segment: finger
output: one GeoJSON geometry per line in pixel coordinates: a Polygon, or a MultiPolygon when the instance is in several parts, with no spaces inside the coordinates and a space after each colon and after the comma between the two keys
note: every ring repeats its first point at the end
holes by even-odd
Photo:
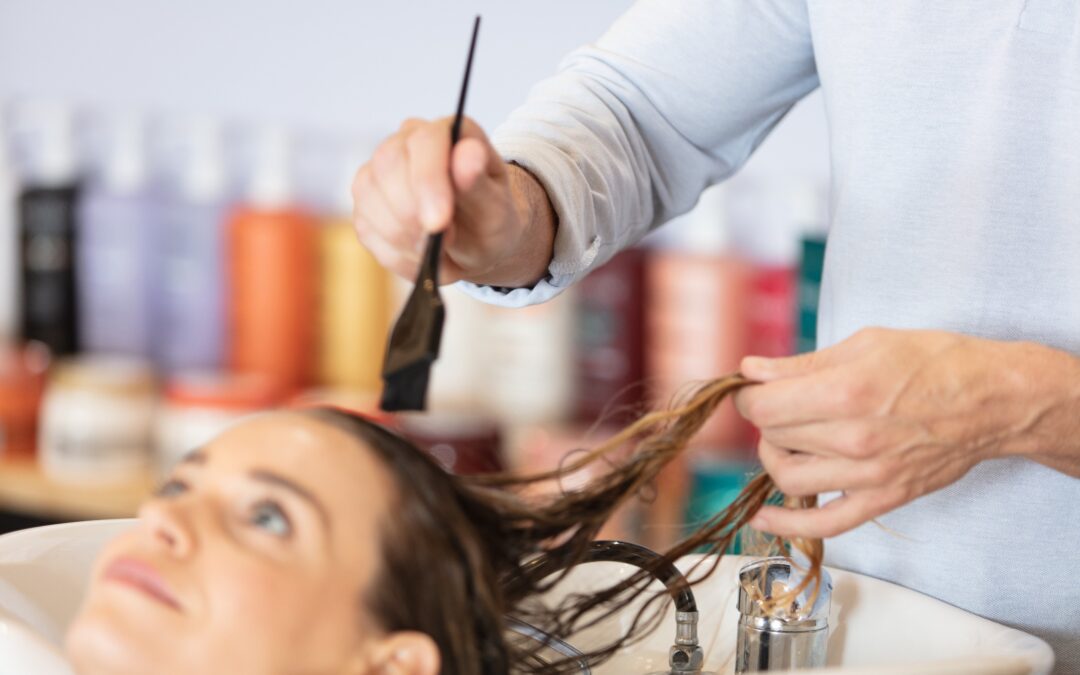
{"type": "Polygon", "coordinates": [[[372,158],[375,184],[396,221],[394,225],[407,233],[408,238],[414,241],[421,241],[424,233],[419,221],[416,199],[412,189],[408,168],[409,158],[404,137],[397,135],[381,145],[372,158]]]}
{"type": "Polygon", "coordinates": [[[453,213],[454,197],[449,171],[450,141],[449,122],[443,120],[418,127],[409,134],[405,142],[409,158],[409,169],[412,189],[418,199],[420,220],[425,229],[430,232],[442,231],[448,225],[453,213]]]}
{"type": "Polygon", "coordinates": [[[404,253],[381,237],[361,216],[356,220],[356,228],[360,233],[359,238],[361,243],[376,259],[383,267],[400,276],[410,281],[415,280],[420,261],[418,256],[411,256],[404,253]]]}
{"type": "Polygon", "coordinates": [[[431,123],[427,120],[413,117],[414,118],[408,118],[403,121],[399,127],[399,135],[405,136],[423,125],[431,123]]]}
{"type": "Polygon", "coordinates": [[[872,418],[853,420],[836,420],[779,426],[769,426],[761,429],[762,438],[777,446],[814,455],[840,457],[864,461],[881,456],[901,443],[903,428],[872,418]]]}
{"type": "Polygon", "coordinates": [[[799,497],[811,496],[827,492],[855,490],[881,486],[888,480],[887,462],[868,460],[863,461],[837,457],[823,457],[789,450],[763,439],[759,445],[759,458],[765,470],[779,489],[788,496],[799,497]]]}
{"type": "Polygon", "coordinates": [[[749,379],[765,382],[788,377],[794,377],[811,373],[822,367],[823,352],[809,352],[793,356],[778,358],[769,358],[758,356],[748,356],[743,358],[740,364],[740,372],[749,379]]]}
{"type": "Polygon", "coordinates": [[[362,241],[366,231],[373,232],[403,255],[417,258],[421,255],[426,237],[421,229],[403,227],[394,213],[376,182],[374,169],[366,165],[358,174],[356,181],[360,184],[354,197],[354,216],[357,220],[357,229],[362,241]],[[367,226],[362,228],[361,221],[367,226]]]}
{"type": "Polygon", "coordinates": [[[860,383],[851,381],[842,371],[834,368],[806,376],[783,379],[743,388],[735,394],[735,405],[740,414],[760,429],[769,427],[829,421],[857,416],[865,402],[866,387],[860,383]]]}
{"type": "Polygon", "coordinates": [[[896,331],[872,327],[862,329],[843,341],[823,349],[789,357],[775,358],[768,358],[757,356],[745,356],[740,365],[740,372],[750,379],[766,382],[789,377],[796,377],[813,373],[835,365],[842,360],[849,360],[873,348],[896,331]]]}
{"type": "Polygon", "coordinates": [[[493,163],[489,148],[482,140],[473,138],[468,138],[460,141],[453,151],[452,156],[452,174],[456,189],[461,192],[469,192],[478,183],[480,178],[486,174],[490,176],[488,169],[488,164],[493,163]]]}
{"type": "Polygon", "coordinates": [[[871,490],[850,492],[819,507],[813,508],[787,508],[769,505],[763,506],[749,523],[755,529],[783,537],[826,538],[839,535],[867,522],[899,506],[903,501],[895,491],[871,490]]]}

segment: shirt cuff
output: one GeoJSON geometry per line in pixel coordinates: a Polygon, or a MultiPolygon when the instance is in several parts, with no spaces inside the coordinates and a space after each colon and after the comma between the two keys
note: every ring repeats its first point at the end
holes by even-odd
{"type": "Polygon", "coordinates": [[[553,246],[553,258],[549,264],[547,276],[530,288],[504,288],[462,281],[457,283],[458,288],[470,296],[487,303],[507,307],[522,307],[549,301],[611,257],[618,250],[613,242],[604,241],[598,233],[590,200],[592,196],[586,178],[572,158],[561,149],[538,139],[526,137],[501,137],[497,134],[492,142],[505,161],[516,163],[533,175],[546,191],[557,217],[558,227],[553,246]]]}

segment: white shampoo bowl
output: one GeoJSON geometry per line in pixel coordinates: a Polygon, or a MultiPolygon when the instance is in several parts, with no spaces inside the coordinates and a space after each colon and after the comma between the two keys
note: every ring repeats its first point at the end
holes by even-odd
{"type": "MultiPolygon", "coordinates": [[[[829,568],[833,582],[828,668],[805,672],[857,675],[916,673],[934,675],[984,673],[990,675],[1048,675],[1053,665],[1053,653],[1044,641],[971,614],[911,590],[857,574],[829,568]]],[[[72,675],[60,656],[59,643],[81,599],[93,559],[106,541],[134,523],[132,519],[65,524],[26,530],[0,536],[0,675],[72,675]]],[[[723,558],[713,576],[693,588],[701,618],[698,632],[706,655],[705,670],[728,673],[733,669],[737,619],[736,598],[738,569],[751,558],[732,556],[723,558]]],[[[668,653],[674,637],[674,608],[670,608],[658,631],[594,671],[598,675],[636,675],[666,670],[668,653]]],[[[575,569],[554,591],[558,593],[601,587],[633,573],[636,569],[620,563],[592,563],[575,569]]],[[[609,637],[624,629],[634,614],[631,607],[621,620],[598,630],[609,637]]],[[[699,559],[691,556],[677,565],[685,572],[699,559]]],[[[593,633],[573,642],[601,638],[593,633]]]]}

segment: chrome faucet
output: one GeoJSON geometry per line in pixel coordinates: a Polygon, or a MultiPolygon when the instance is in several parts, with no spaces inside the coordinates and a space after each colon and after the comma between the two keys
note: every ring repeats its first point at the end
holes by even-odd
{"type": "MultiPolygon", "coordinates": [[[[676,639],[669,651],[669,670],[655,675],[681,675],[685,674],[708,675],[701,672],[704,662],[704,653],[699,643],[697,629],[699,615],[695,599],[688,581],[673,563],[654,551],[633,543],[618,541],[594,541],[580,563],[599,562],[621,562],[649,572],[654,578],[664,584],[675,603],[676,615],[676,639]]],[[[578,659],[582,674],[590,672],[581,652],[566,643],[522,622],[509,618],[512,630],[537,640],[562,655],[578,659]]],[[[540,579],[562,571],[565,567],[561,563],[545,556],[541,556],[524,565],[523,572],[532,578],[540,579]]]]}

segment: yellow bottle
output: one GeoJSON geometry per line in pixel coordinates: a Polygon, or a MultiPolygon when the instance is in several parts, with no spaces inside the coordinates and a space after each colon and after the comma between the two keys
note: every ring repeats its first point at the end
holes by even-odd
{"type": "Polygon", "coordinates": [[[389,329],[390,313],[390,281],[388,273],[360,243],[350,221],[342,217],[334,217],[325,222],[320,235],[320,269],[319,368],[320,380],[325,385],[378,392],[382,387],[381,371],[389,329]]]}

